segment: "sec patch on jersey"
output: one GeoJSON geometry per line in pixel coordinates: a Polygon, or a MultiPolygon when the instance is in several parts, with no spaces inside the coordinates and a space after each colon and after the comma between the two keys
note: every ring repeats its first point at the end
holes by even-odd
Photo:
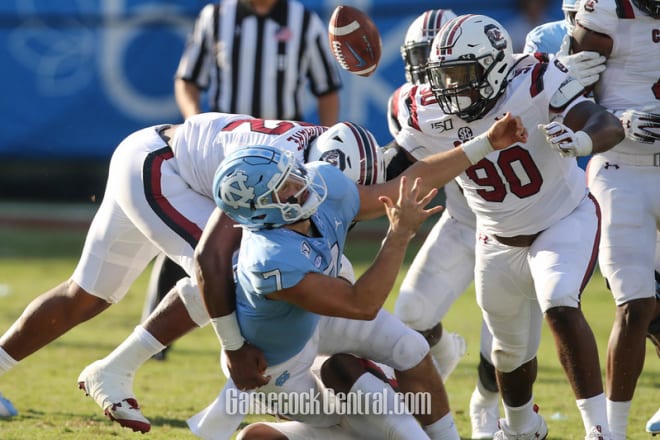
{"type": "Polygon", "coordinates": [[[371,75],[376,69],[380,60],[382,48],[380,33],[371,19],[363,12],[351,6],[340,5],[336,7],[331,16],[329,23],[329,40],[334,57],[342,68],[358,75],[366,77],[371,75]]]}

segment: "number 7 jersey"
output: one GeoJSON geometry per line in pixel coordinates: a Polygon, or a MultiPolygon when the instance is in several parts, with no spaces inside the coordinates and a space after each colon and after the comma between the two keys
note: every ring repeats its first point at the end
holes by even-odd
{"type": "Polygon", "coordinates": [[[558,63],[537,63],[529,56],[530,60],[517,68],[511,81],[493,109],[482,119],[468,123],[453,115],[445,115],[438,105],[428,85],[403,86],[398,95],[398,119],[401,129],[396,138],[397,143],[407,150],[418,160],[436,152],[456,147],[482,133],[507,112],[520,116],[529,133],[528,142],[512,145],[503,150],[493,152],[458,176],[457,180],[462,189],[470,207],[476,215],[479,228],[488,233],[509,237],[536,233],[545,229],[574,210],[587,193],[584,173],[578,166],[575,158],[563,158],[547,144],[544,135],[536,126],[560,119],[574,105],[586,99],[580,96],[561,109],[552,108],[550,102],[553,96],[568,77],[565,67],[558,63]]]}

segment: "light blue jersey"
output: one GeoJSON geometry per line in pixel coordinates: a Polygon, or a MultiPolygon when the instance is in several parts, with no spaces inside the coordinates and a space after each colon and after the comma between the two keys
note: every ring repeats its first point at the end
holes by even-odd
{"type": "Polygon", "coordinates": [[[537,26],[528,33],[526,37],[523,53],[543,52],[552,55],[559,51],[563,38],[568,33],[567,23],[565,19],[560,20],[547,23],[537,26]]]}
{"type": "Polygon", "coordinates": [[[315,331],[320,316],[286,302],[269,299],[265,295],[297,285],[308,272],[315,272],[337,276],[348,230],[359,209],[359,197],[356,184],[335,167],[327,163],[313,162],[305,167],[316,167],[320,176],[324,179],[328,189],[328,196],[311,218],[321,237],[309,237],[286,228],[254,231],[244,230],[236,271],[236,310],[241,332],[247,341],[262,350],[269,365],[276,365],[289,359],[302,349],[315,331]]]}

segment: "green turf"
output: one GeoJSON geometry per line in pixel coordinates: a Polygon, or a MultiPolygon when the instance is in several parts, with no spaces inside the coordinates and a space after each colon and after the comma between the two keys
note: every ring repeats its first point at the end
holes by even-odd
{"type": "MultiPolygon", "coordinates": [[[[137,282],[124,300],[93,320],[80,326],[29,358],[0,379],[0,391],[13,400],[21,415],[11,420],[0,420],[0,439],[99,439],[138,438],[136,434],[110,423],[92,401],[77,390],[76,379],[81,369],[92,361],[104,356],[127,336],[139,320],[147,279],[147,272],[137,282]]],[[[152,432],[141,438],[162,439],[196,438],[187,430],[185,420],[210,402],[224,383],[218,365],[219,347],[211,329],[205,328],[187,336],[175,344],[166,362],[149,361],[137,374],[135,390],[145,414],[153,423],[152,432]]],[[[78,232],[34,230],[0,227],[0,329],[7,329],[31,299],[68,277],[74,268],[82,245],[83,234],[78,232]]],[[[552,341],[545,328],[539,356],[539,376],[535,389],[535,398],[548,422],[551,439],[582,439],[583,429],[572,395],[556,357],[552,341]]],[[[444,321],[446,328],[461,333],[468,341],[468,353],[446,385],[459,431],[466,439],[469,435],[468,401],[476,379],[480,314],[475,304],[473,291],[469,290],[456,303],[444,321]]],[[[650,438],[644,431],[644,423],[657,409],[660,402],[660,363],[649,343],[645,371],[640,379],[630,418],[629,440],[650,438]]],[[[584,309],[597,337],[603,366],[605,349],[614,309],[611,298],[600,276],[596,273],[585,294],[584,309]]],[[[352,242],[347,251],[359,274],[375,255],[377,242],[352,242]]],[[[393,295],[386,306],[391,310],[393,295]]]]}

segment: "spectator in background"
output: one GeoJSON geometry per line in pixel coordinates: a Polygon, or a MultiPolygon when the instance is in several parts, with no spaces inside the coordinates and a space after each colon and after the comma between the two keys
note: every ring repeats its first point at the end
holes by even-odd
{"type": "Polygon", "coordinates": [[[548,0],[517,0],[517,5],[518,13],[512,16],[508,21],[503,23],[508,31],[512,41],[514,53],[519,53],[523,51],[526,36],[529,31],[535,27],[550,21],[548,13],[549,5],[548,0]]]}
{"type": "MultiPolygon", "coordinates": [[[[248,114],[259,118],[285,120],[303,120],[303,99],[308,83],[312,94],[316,96],[319,124],[329,126],[337,122],[339,111],[339,91],[341,82],[338,69],[329,47],[326,26],[316,14],[295,0],[222,0],[205,6],[199,14],[177,69],[174,87],[177,104],[184,118],[202,112],[202,97],[206,93],[208,111],[248,114]]],[[[178,280],[186,276],[184,271],[163,255],[156,258],[152,271],[142,317],[143,322],[178,280]]],[[[166,359],[164,350],[155,359],[166,359]]]]}

